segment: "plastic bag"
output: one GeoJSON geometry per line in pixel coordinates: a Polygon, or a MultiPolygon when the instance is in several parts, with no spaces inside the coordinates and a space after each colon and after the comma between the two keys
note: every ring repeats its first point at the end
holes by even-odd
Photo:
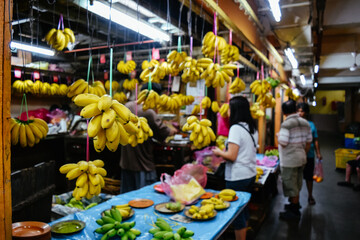
{"type": "Polygon", "coordinates": [[[164,172],[161,176],[161,187],[164,191],[172,200],[179,201],[185,204],[189,204],[194,202],[201,196],[205,193],[204,187],[206,186],[207,181],[207,177],[206,173],[207,171],[206,167],[201,165],[191,164],[185,164],[182,168],[176,171],[172,177],[164,172]]]}
{"type": "Polygon", "coordinates": [[[323,174],[322,160],[319,160],[317,157],[316,159],[313,179],[317,182],[322,182],[324,177],[323,174]]]}
{"type": "Polygon", "coordinates": [[[225,118],[224,118],[219,114],[221,113],[217,113],[217,120],[218,124],[217,131],[217,135],[228,136],[230,127],[229,121],[229,117],[225,118]]]}
{"type": "Polygon", "coordinates": [[[204,150],[197,151],[194,153],[197,165],[198,164],[199,164],[203,165],[208,168],[207,172],[216,172],[219,166],[223,161],[224,163],[224,159],[221,157],[216,156],[212,151],[215,147],[216,146],[210,146],[203,149],[204,150]]]}
{"type": "MultiPolygon", "coordinates": [[[[31,120],[32,117],[37,118],[39,118],[47,122],[49,122],[49,117],[46,115],[50,112],[48,110],[44,108],[40,108],[40,109],[28,111],[28,115],[31,120]]],[[[21,114],[20,119],[21,120],[26,121],[27,119],[27,115],[25,111],[21,114]]]]}

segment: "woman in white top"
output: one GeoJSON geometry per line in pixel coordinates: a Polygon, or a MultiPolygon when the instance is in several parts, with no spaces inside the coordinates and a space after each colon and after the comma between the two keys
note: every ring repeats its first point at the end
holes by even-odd
{"type": "MultiPolygon", "coordinates": [[[[258,140],[258,135],[254,121],[250,113],[250,106],[248,100],[244,97],[239,96],[231,98],[230,102],[230,126],[227,150],[223,151],[216,147],[213,151],[215,155],[223,157],[226,161],[225,174],[226,188],[232,189],[238,191],[242,191],[251,192],[253,183],[254,185],[256,174],[256,147],[258,140]]],[[[247,206],[234,221],[234,225],[236,240],[246,240],[247,221],[249,218],[249,214],[247,206]]]]}

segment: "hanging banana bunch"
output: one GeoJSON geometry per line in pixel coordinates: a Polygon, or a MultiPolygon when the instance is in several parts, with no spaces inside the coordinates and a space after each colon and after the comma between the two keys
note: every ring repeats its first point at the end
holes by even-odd
{"type": "Polygon", "coordinates": [[[159,83],[161,79],[162,79],[166,76],[165,75],[166,70],[160,66],[159,62],[155,60],[153,62],[153,59],[150,63],[150,66],[144,70],[143,71],[140,75],[140,79],[144,81],[145,82],[149,82],[150,76],[152,82],[159,83]]]}
{"type": "Polygon", "coordinates": [[[68,28],[64,28],[64,30],[59,30],[61,29],[55,30],[57,29],[53,28],[46,34],[45,39],[46,41],[50,46],[58,51],[62,51],[65,47],[67,47],[69,43],[75,43],[75,36],[72,30],[68,28]]]}
{"type": "Polygon", "coordinates": [[[214,33],[210,31],[211,32],[207,32],[204,37],[202,43],[202,52],[204,56],[209,58],[213,58],[215,53],[215,46],[217,46],[219,53],[221,56],[221,52],[226,48],[227,44],[225,39],[219,36],[214,35],[214,33]]]}
{"type": "Polygon", "coordinates": [[[257,102],[261,105],[265,107],[266,108],[271,108],[275,107],[276,103],[276,101],[272,94],[273,93],[268,92],[265,94],[259,95],[256,101],[257,102]]]}
{"type": "Polygon", "coordinates": [[[136,66],[136,65],[135,61],[131,60],[130,60],[126,62],[122,61],[120,61],[117,65],[117,69],[119,72],[124,74],[128,74],[135,70],[136,66]]]}
{"type": "Polygon", "coordinates": [[[239,49],[235,46],[227,44],[225,48],[221,51],[221,62],[222,64],[226,64],[232,62],[238,61],[240,57],[239,49]]]}
{"type": "Polygon", "coordinates": [[[217,101],[213,101],[211,104],[211,110],[215,113],[219,112],[219,106],[217,101]]]}
{"type": "Polygon", "coordinates": [[[182,71],[185,66],[182,64],[181,63],[185,62],[185,59],[187,56],[186,52],[180,52],[180,53],[175,50],[172,50],[167,56],[167,63],[171,65],[170,66],[172,69],[172,71],[171,71],[174,76],[177,76],[178,75],[180,71],[182,71]]]}
{"type": "Polygon", "coordinates": [[[14,93],[20,94],[32,92],[32,90],[34,82],[31,80],[23,80],[25,81],[19,80],[15,80],[12,85],[12,89],[14,93]]]}
{"type": "Polygon", "coordinates": [[[229,88],[229,93],[233,94],[242,92],[243,91],[246,89],[246,85],[244,81],[240,78],[238,77],[237,76],[231,84],[229,88]]]}
{"type": "Polygon", "coordinates": [[[204,71],[202,70],[204,69],[197,65],[197,60],[190,57],[186,57],[184,62],[180,63],[180,65],[179,67],[183,69],[183,73],[181,76],[183,82],[186,83],[191,82],[195,82],[200,79],[200,74],[204,71]]]}
{"type": "Polygon", "coordinates": [[[143,89],[138,96],[137,103],[138,104],[143,104],[142,108],[145,112],[148,109],[155,109],[156,107],[159,103],[160,98],[158,94],[158,93],[153,90],[143,89]]]}
{"type": "Polygon", "coordinates": [[[192,131],[189,138],[193,143],[196,148],[200,149],[209,145],[211,142],[216,140],[216,136],[211,128],[212,124],[211,121],[207,119],[203,119],[199,121],[196,116],[191,116],[187,118],[187,123],[185,123],[182,129],[182,131],[186,132],[188,131],[192,131]]]}
{"type": "Polygon", "coordinates": [[[138,84],[139,83],[137,79],[134,78],[129,80],[127,79],[125,79],[123,83],[123,87],[125,90],[129,90],[130,91],[135,89],[136,88],[136,84],[138,84]]]}
{"type": "Polygon", "coordinates": [[[210,63],[206,69],[201,75],[200,77],[201,79],[205,79],[205,84],[208,88],[209,87],[211,86],[215,88],[219,86],[224,88],[225,82],[229,83],[230,81],[232,76],[234,76],[233,70],[238,68],[237,67],[237,66],[233,64],[220,65],[216,63],[210,63]]]}
{"type": "Polygon", "coordinates": [[[250,108],[250,111],[252,118],[256,119],[260,119],[259,118],[264,116],[264,111],[260,109],[260,104],[259,102],[255,102],[255,104],[254,102],[250,108]]]}
{"type": "Polygon", "coordinates": [[[144,117],[139,117],[138,120],[137,124],[138,132],[134,134],[130,134],[128,142],[133,148],[139,144],[141,144],[149,138],[147,137],[151,137],[153,136],[153,132],[149,126],[148,123],[147,119],[144,117]]]}
{"type": "Polygon", "coordinates": [[[72,195],[76,200],[80,200],[85,197],[85,198],[90,199],[95,196],[98,196],[101,192],[101,190],[105,185],[104,177],[107,175],[107,171],[103,168],[104,164],[103,160],[98,159],[93,161],[86,161],[82,160],[76,163],[71,163],[61,166],[59,170],[61,174],[66,174],[66,178],[69,180],[73,180],[76,179],[76,186],[72,194],[72,195]]]}
{"type": "Polygon", "coordinates": [[[93,84],[89,85],[84,79],[78,79],[68,87],[68,91],[67,96],[70,98],[72,98],[80,94],[87,93],[95,94],[96,95],[100,97],[107,93],[106,92],[104,85],[101,81],[94,81],[93,84]]]}
{"type": "Polygon", "coordinates": [[[36,144],[40,142],[40,140],[46,137],[48,132],[48,127],[47,123],[43,120],[39,118],[34,118],[27,121],[23,121],[16,118],[11,118],[10,122],[11,142],[12,145],[16,145],[18,144],[22,147],[32,147],[36,144]]]}
{"type": "Polygon", "coordinates": [[[229,105],[228,103],[224,103],[224,105],[223,103],[219,110],[220,114],[223,118],[225,118],[229,117],[228,111],[229,109],[229,105]]]}
{"type": "Polygon", "coordinates": [[[193,109],[192,110],[191,115],[198,115],[200,112],[200,105],[196,105],[198,104],[194,105],[193,109]]]}
{"type": "Polygon", "coordinates": [[[211,106],[211,99],[208,97],[206,96],[201,100],[201,104],[200,102],[202,108],[205,109],[210,108],[211,106]]]}
{"type": "Polygon", "coordinates": [[[269,91],[271,90],[271,86],[269,82],[266,80],[255,80],[250,86],[251,92],[255,94],[256,95],[258,95],[257,102],[266,108],[275,106],[276,102],[272,95],[269,91]]]}
{"type": "Polygon", "coordinates": [[[124,92],[117,92],[113,95],[113,99],[117,100],[119,103],[124,104],[128,101],[128,100],[124,92]]]}
{"type": "MultiPolygon", "coordinates": [[[[116,81],[112,81],[112,91],[115,92],[118,90],[119,86],[119,82],[116,81]]],[[[109,93],[110,91],[110,80],[107,80],[105,83],[105,88],[109,93]]]]}
{"type": "Polygon", "coordinates": [[[173,112],[177,112],[177,110],[179,110],[182,105],[182,103],[181,99],[178,95],[174,95],[168,96],[164,94],[163,94],[159,97],[159,101],[157,107],[157,108],[159,111],[160,112],[164,112],[168,111],[173,112]]]}
{"type": "Polygon", "coordinates": [[[290,88],[288,87],[285,91],[285,95],[289,97],[289,99],[291,99],[295,101],[296,101],[298,100],[300,96],[294,93],[294,91],[290,88]]]}

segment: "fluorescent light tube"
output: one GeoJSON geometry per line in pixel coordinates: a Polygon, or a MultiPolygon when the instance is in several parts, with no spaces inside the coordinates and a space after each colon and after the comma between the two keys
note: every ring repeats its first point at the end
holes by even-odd
{"type": "MultiPolygon", "coordinates": [[[[138,11],[142,14],[146,16],[147,17],[152,18],[150,17],[155,17],[156,15],[152,13],[152,12],[141,6],[137,4],[137,2],[130,0],[113,0],[112,3],[116,3],[116,2],[120,3],[137,12],[138,11]]],[[[110,2],[112,0],[108,1],[110,2]]]]}
{"type": "Polygon", "coordinates": [[[319,66],[317,63],[314,67],[314,72],[315,74],[319,72],[319,66]]]}
{"type": "Polygon", "coordinates": [[[305,87],[306,83],[306,80],[304,75],[302,75],[304,74],[300,75],[300,79],[303,86],[304,85],[305,87]]]}
{"type": "MultiPolygon", "coordinates": [[[[166,41],[170,41],[170,36],[166,33],[162,31],[158,28],[156,28],[142,21],[140,21],[133,17],[119,11],[111,7],[111,21],[123,26],[150,38],[155,40],[166,41]]],[[[106,19],[109,19],[110,7],[109,5],[97,1],[93,1],[93,5],[88,5],[88,10],[106,19]]]]}
{"type": "Polygon", "coordinates": [[[36,53],[42,54],[50,56],[54,56],[55,54],[54,50],[49,49],[40,47],[32,46],[33,45],[24,44],[17,42],[12,41],[10,44],[10,48],[14,48],[22,50],[31,52],[36,53]]]}
{"type": "Polygon", "coordinates": [[[268,0],[270,5],[270,8],[276,22],[279,22],[281,19],[281,12],[279,2],[279,0],[268,0]]]}
{"type": "Polygon", "coordinates": [[[297,69],[298,67],[298,62],[294,55],[294,50],[290,48],[288,48],[284,50],[285,54],[289,60],[293,68],[297,69]]]}

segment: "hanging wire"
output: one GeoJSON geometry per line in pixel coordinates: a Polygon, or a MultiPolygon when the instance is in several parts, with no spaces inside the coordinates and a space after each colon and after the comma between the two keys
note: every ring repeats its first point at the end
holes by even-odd
{"type": "Polygon", "coordinates": [[[70,18],[69,11],[69,7],[68,0],[67,1],[66,3],[67,7],[67,16],[68,22],[68,26],[71,30],[70,18]]]}
{"type": "Polygon", "coordinates": [[[111,35],[110,37],[111,27],[111,15],[112,5],[112,1],[110,1],[109,15],[108,30],[107,43],[110,48],[111,35]]]}
{"type": "Polygon", "coordinates": [[[203,11],[203,1],[201,1],[201,3],[200,16],[202,16],[202,26],[201,35],[201,39],[203,39],[204,33],[205,21],[205,17],[203,11]]]}
{"type": "Polygon", "coordinates": [[[191,38],[192,34],[192,0],[190,0],[188,14],[187,13],[188,29],[188,33],[191,38]]]}

